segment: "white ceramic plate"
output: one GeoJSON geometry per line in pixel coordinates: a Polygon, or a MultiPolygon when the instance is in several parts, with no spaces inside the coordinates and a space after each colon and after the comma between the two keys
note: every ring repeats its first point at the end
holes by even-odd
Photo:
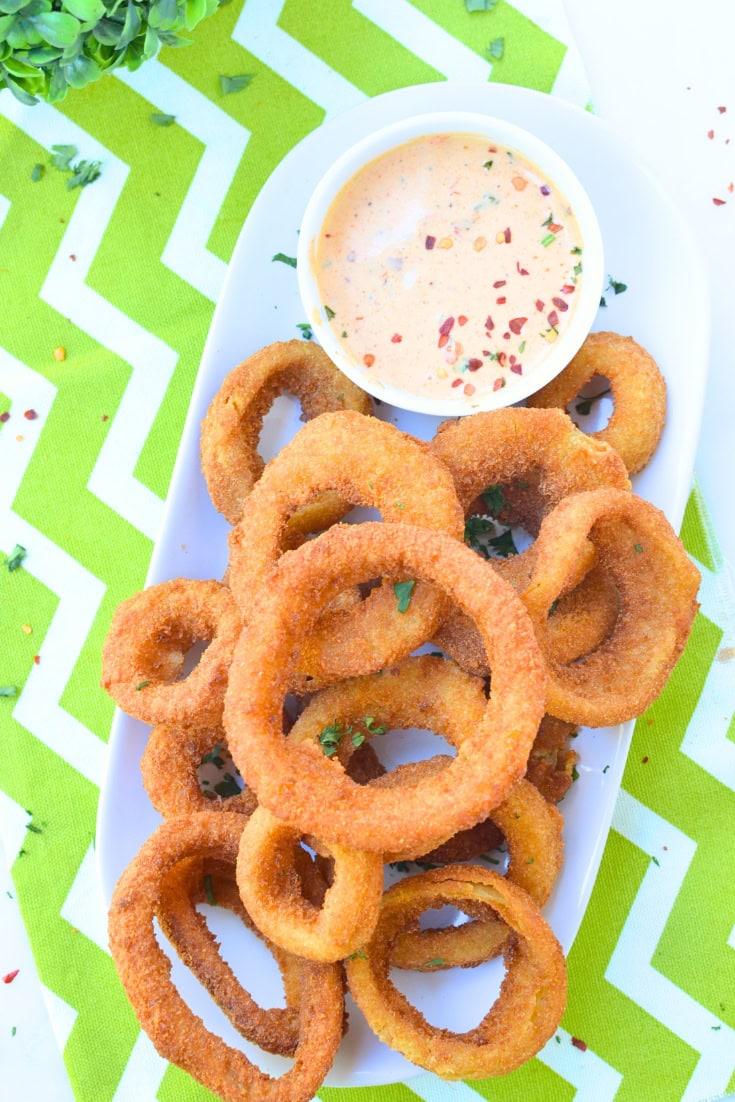
{"type": "MultiPolygon", "coordinates": [[[[220,578],[225,570],[227,525],[210,504],[199,464],[199,424],[227,371],[265,344],[297,336],[301,314],[295,270],[271,259],[278,251],[295,257],[300,218],[311,192],[324,170],[345,148],[373,130],[411,114],[439,109],[484,111],[527,127],[557,149],[578,175],[596,207],[603,235],[607,273],[629,288],[622,295],[609,292],[594,327],[632,335],[652,353],[664,371],[669,386],[669,412],[663,438],[651,465],[634,481],[636,491],[661,507],[678,530],[688,496],[705,383],[709,330],[707,292],[701,258],[689,228],[621,140],[596,118],[561,100],[516,87],[490,84],[439,83],[400,90],[369,101],[311,133],[280,163],[255,202],[242,231],[208,339],[172,481],[161,532],[151,562],[147,584],[178,576],[220,578]]],[[[564,801],[566,863],[546,913],[565,950],[569,950],[583,917],[603,851],[631,737],[632,723],[616,729],[582,730],[574,747],[580,755],[579,779],[564,801]]],[[[113,727],[97,828],[97,851],[104,901],[108,905],[117,878],[159,821],[140,782],[139,764],[148,728],[118,712],[113,727]]],[[[403,975],[399,984],[435,1023],[463,1030],[477,1023],[489,1004],[486,971],[454,970],[417,979],[403,975]]],[[[404,1080],[419,1070],[375,1039],[356,1010],[351,1010],[349,1030],[327,1084],[361,1086],[404,1080]]],[[[237,1045],[240,1040],[206,994],[174,964],[174,978],[210,1029],[237,1045]]],[[[300,426],[296,403],[283,397],[268,416],[262,450],[269,459],[300,426]]],[[[382,406],[380,416],[425,439],[432,437],[439,420],[382,406]]],[[[274,986],[274,976],[263,953],[257,953],[258,967],[247,966],[247,981],[256,997],[274,986]]],[[[276,1074],[286,1062],[260,1060],[276,1074]]]]}

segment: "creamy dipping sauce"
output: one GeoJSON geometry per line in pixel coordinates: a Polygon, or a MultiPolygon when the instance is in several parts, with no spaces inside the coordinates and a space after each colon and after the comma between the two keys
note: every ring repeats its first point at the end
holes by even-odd
{"type": "Polygon", "coordinates": [[[343,187],[329,209],[311,255],[322,302],[334,336],[356,362],[369,370],[372,378],[416,395],[473,404],[481,394],[508,386],[538,368],[574,312],[583,270],[583,243],[578,223],[563,193],[526,157],[479,134],[443,133],[419,137],[371,161],[343,187]]]}

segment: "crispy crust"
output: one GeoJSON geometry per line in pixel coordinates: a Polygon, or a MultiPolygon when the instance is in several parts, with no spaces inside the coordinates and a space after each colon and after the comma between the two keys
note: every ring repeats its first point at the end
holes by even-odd
{"type": "Polygon", "coordinates": [[[205,796],[200,785],[198,770],[204,756],[217,746],[226,747],[226,736],[221,727],[209,728],[190,728],[173,725],[160,724],[151,731],[141,761],[141,773],[144,787],[153,805],[165,819],[184,814],[218,812],[252,814],[258,803],[254,795],[245,786],[239,794],[223,799],[211,799],[205,796]]]}

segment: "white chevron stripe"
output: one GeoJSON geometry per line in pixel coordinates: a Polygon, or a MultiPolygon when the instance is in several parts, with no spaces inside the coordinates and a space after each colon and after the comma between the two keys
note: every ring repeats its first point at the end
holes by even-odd
{"type": "Polygon", "coordinates": [[[17,542],[29,551],[22,567],[59,597],[59,603],[44,639],[38,643],[41,663],[33,666],[13,712],[14,718],[57,754],[98,786],[103,775],[105,746],[91,731],[62,708],[59,701],[96,615],[104,593],[104,585],[64,551],[12,511],[12,503],[35,448],[41,439],[43,428],[57,389],[41,376],[0,348],[0,373],[5,391],[12,398],[11,417],[0,434],[0,468],[5,473],[0,488],[0,530],[11,549],[17,542]],[[36,420],[26,421],[21,411],[34,408],[39,415],[36,420]]]}
{"type": "Polygon", "coordinates": [[[113,1097],[113,1102],[155,1102],[164,1075],[168,1064],[156,1051],[147,1035],[141,1030],[132,1050],[131,1054],[113,1097]]]}
{"type": "Polygon", "coordinates": [[[286,0],[247,0],[233,31],[233,38],[306,96],[324,109],[327,117],[349,109],[367,98],[363,93],[277,25],[286,0]]]}
{"type": "Polygon", "coordinates": [[[544,1048],[538,1055],[539,1060],[576,1088],[575,1102],[612,1102],[624,1077],[590,1048],[583,1052],[571,1043],[571,1034],[559,1028],[555,1037],[551,1038],[544,1048]],[[557,1035],[561,1041],[555,1040],[557,1035]]]}
{"type": "Polygon", "coordinates": [[[727,944],[735,950],[735,925],[732,930],[728,939],[727,944]]]}
{"type": "Polygon", "coordinates": [[[134,477],[133,470],[164,395],[175,366],[178,354],[157,338],[142,328],[84,283],[128,175],[129,168],[92,137],[45,103],[28,109],[9,97],[0,102],[0,112],[46,149],[57,143],[76,145],[85,158],[103,161],[103,174],[92,186],[82,189],[56,255],[49,270],[40,297],[64,316],[132,366],[133,372],[88,484],[89,490],[149,537],[156,535],[162,511],[162,500],[134,477]]]}
{"type": "Polygon", "coordinates": [[[417,56],[450,79],[487,81],[492,70],[491,64],[451,35],[412,5],[408,0],[353,0],[353,7],[417,56]]]}
{"type": "Polygon", "coordinates": [[[0,227],[1,229],[10,208],[11,203],[4,195],[0,194],[0,227]]]}
{"type": "Polygon", "coordinates": [[[479,1102],[480,1097],[477,1092],[472,1089],[471,1085],[463,1082],[456,1082],[444,1081],[431,1074],[425,1074],[407,1080],[403,1085],[418,1097],[427,1102],[479,1102]]]}
{"type": "Polygon", "coordinates": [[[204,145],[203,153],[161,258],[163,263],[212,301],[218,299],[227,269],[225,262],[208,250],[207,244],[220,209],[229,189],[251,134],[205,96],[157,60],[152,60],[135,72],[119,69],[115,71],[116,77],[165,113],[175,114],[177,122],[204,145]]]}
{"type": "Polygon", "coordinates": [[[726,568],[716,574],[702,567],[702,582],[700,590],[701,609],[705,616],[722,628],[723,634],[717,655],[708,672],[704,686],[680,747],[681,751],[726,786],[735,790],[735,744],[726,736],[735,711],[735,613],[733,609],[733,594],[729,575],[726,568]]]}
{"type": "Polygon", "coordinates": [[[82,861],[60,912],[62,918],[96,944],[99,948],[108,954],[107,916],[103,906],[96,865],[95,849],[90,845],[82,861]]]}
{"type": "Polygon", "coordinates": [[[621,789],[612,826],[623,836],[659,862],[648,867],[606,971],[605,978],[701,1055],[681,1102],[692,1102],[724,1092],[735,1069],[735,1031],[723,1023],[653,967],[651,961],[696,850],[696,842],[621,789]]]}
{"type": "Polygon", "coordinates": [[[547,0],[512,0],[511,6],[521,13],[543,30],[565,44],[570,43],[572,36],[571,31],[563,4],[549,4],[547,0]]]}
{"type": "Polygon", "coordinates": [[[60,1054],[63,1053],[79,1013],[71,1006],[47,987],[41,984],[41,989],[60,1054]]]}

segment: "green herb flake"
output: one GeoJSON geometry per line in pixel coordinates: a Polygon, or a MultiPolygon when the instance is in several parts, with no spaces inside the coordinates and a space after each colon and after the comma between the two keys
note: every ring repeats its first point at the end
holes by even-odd
{"type": "Polygon", "coordinates": [[[491,42],[486,49],[486,55],[489,59],[498,60],[502,58],[504,53],[504,37],[499,37],[491,41],[491,42]]]}
{"type": "Polygon", "coordinates": [[[40,163],[36,163],[33,167],[31,174],[31,179],[33,182],[37,182],[41,180],[45,172],[45,166],[40,163]]]}
{"type": "Polygon", "coordinates": [[[272,262],[280,262],[292,267],[297,268],[297,258],[289,256],[281,252],[277,252],[272,258],[272,262]]]}
{"type": "Polygon", "coordinates": [[[313,337],[313,329],[309,323],[297,323],[296,328],[300,330],[302,335],[303,339],[307,340],[311,340],[313,337]]]}
{"type": "Polygon", "coordinates": [[[152,123],[158,126],[167,127],[171,126],[176,120],[176,116],[171,114],[152,112],[149,117],[152,123]]]}
{"type": "Polygon", "coordinates": [[[535,858],[533,856],[531,857],[530,857],[526,863],[529,865],[533,864],[535,862],[535,858]]]}
{"type": "Polygon", "coordinates": [[[136,691],[141,691],[149,685],[150,685],[150,680],[145,680],[140,682],[136,686],[136,691]]]}
{"type": "Polygon", "coordinates": [[[576,767],[577,766],[573,766],[572,773],[572,781],[575,782],[578,780],[580,775],[576,767]]]}
{"type": "Polygon", "coordinates": [[[475,551],[480,554],[485,558],[490,557],[487,548],[480,538],[488,533],[495,531],[494,522],[487,517],[478,514],[468,517],[465,522],[464,535],[465,542],[475,551]]]}
{"type": "Polygon", "coordinates": [[[346,735],[351,735],[353,731],[352,726],[344,727],[336,722],[323,729],[319,737],[319,742],[326,757],[332,757],[337,751],[342,738],[346,735]]]}
{"type": "Polygon", "coordinates": [[[554,233],[549,233],[542,238],[541,241],[542,246],[546,248],[555,241],[556,241],[556,237],[554,233]]]}
{"type": "Polygon", "coordinates": [[[505,506],[502,484],[494,484],[487,487],[482,491],[480,495],[486,506],[490,514],[497,517],[501,512],[505,506]]]}
{"type": "Polygon", "coordinates": [[[643,553],[643,547],[638,543],[634,543],[634,548],[637,553],[643,553]]]}
{"type": "Polygon", "coordinates": [[[209,874],[204,877],[204,888],[207,900],[210,905],[215,906],[218,904],[213,889],[212,878],[209,874]]]}
{"type": "Polygon", "coordinates": [[[499,0],[465,0],[466,11],[470,13],[480,11],[492,11],[495,7],[498,1],[499,0]]]}
{"type": "Polygon", "coordinates": [[[385,726],[377,724],[374,717],[370,716],[363,717],[363,722],[366,729],[371,736],[381,736],[386,734],[388,728],[385,726]]]}
{"type": "Polygon", "coordinates": [[[335,311],[331,309],[332,308],[325,304],[324,308],[326,317],[328,321],[331,320],[335,317],[335,311]]]}
{"type": "Polygon", "coordinates": [[[499,557],[506,558],[519,553],[513,539],[512,531],[509,529],[499,536],[489,539],[488,543],[495,551],[499,557]]]}
{"type": "Polygon", "coordinates": [[[605,296],[601,296],[600,301],[600,307],[606,308],[607,306],[607,302],[605,296]]]}
{"type": "Polygon", "coordinates": [[[410,867],[409,862],[405,861],[398,861],[396,862],[391,862],[390,867],[401,873],[407,873],[410,871],[410,867]]]}
{"type": "Polygon", "coordinates": [[[43,834],[42,828],[36,825],[32,822],[28,822],[30,823],[26,823],[26,829],[31,832],[35,834],[43,834]]]}
{"type": "Polygon", "coordinates": [[[27,549],[20,544],[16,544],[11,554],[4,562],[10,572],[14,571],[20,567],[27,556],[27,549]]]}
{"type": "Polygon", "coordinates": [[[549,616],[553,615],[557,608],[559,603],[558,599],[555,599],[550,606],[548,614],[549,616]]]}
{"type": "Polygon", "coordinates": [[[216,783],[213,787],[216,794],[222,798],[226,799],[240,794],[241,789],[236,779],[229,772],[225,772],[222,780],[216,783]]]}
{"type": "Polygon", "coordinates": [[[593,404],[611,393],[611,389],[607,388],[597,393],[584,397],[579,396],[579,400],[575,406],[575,410],[578,414],[586,416],[590,414],[593,404]]]}
{"type": "Polygon", "coordinates": [[[396,582],[393,587],[397,602],[397,612],[404,613],[408,610],[412,594],[415,584],[415,580],[401,582],[396,582]]]}
{"type": "Polygon", "coordinates": [[[224,768],[224,760],[221,755],[225,748],[225,744],[216,744],[209,752],[203,755],[200,761],[200,765],[211,763],[220,769],[224,768]]]}
{"type": "Polygon", "coordinates": [[[656,856],[652,854],[651,859],[656,865],[660,867],[660,862],[656,856]]]}
{"type": "Polygon", "coordinates": [[[66,184],[67,191],[79,187],[85,187],[94,182],[101,176],[102,170],[101,162],[97,161],[87,161],[83,160],[76,163],[72,168],[72,175],[67,179],[66,184]]]}
{"type": "Polygon", "coordinates": [[[224,75],[219,75],[219,81],[220,91],[222,96],[236,93],[241,91],[248,87],[254,77],[254,74],[240,74],[232,76],[224,75]]]}
{"type": "Polygon", "coordinates": [[[357,748],[362,745],[365,741],[366,736],[359,732],[357,732],[352,735],[351,739],[353,746],[357,748]]]}
{"type": "Polygon", "coordinates": [[[51,148],[52,153],[51,160],[51,165],[61,171],[71,171],[71,161],[77,156],[78,151],[76,146],[72,145],[53,145],[51,148]]]}
{"type": "Polygon", "coordinates": [[[618,295],[625,292],[628,288],[627,284],[613,279],[612,276],[608,276],[608,281],[606,289],[613,291],[615,295],[618,295]]]}
{"type": "Polygon", "coordinates": [[[445,965],[446,963],[445,959],[436,957],[426,963],[424,967],[440,967],[445,965]]]}
{"type": "Polygon", "coordinates": [[[487,854],[480,855],[480,859],[494,866],[499,866],[500,860],[491,856],[487,854]]]}
{"type": "Polygon", "coordinates": [[[610,767],[608,763],[602,770],[603,774],[606,774],[608,771],[610,767]]]}
{"type": "Polygon", "coordinates": [[[17,1032],[17,1028],[14,1025],[11,1029],[11,1037],[15,1037],[17,1032]]]}
{"type": "Polygon", "coordinates": [[[364,950],[357,950],[348,956],[346,959],[351,960],[358,959],[368,959],[366,954],[364,950]]]}
{"type": "Polygon", "coordinates": [[[721,1030],[722,1027],[720,1023],[720,1025],[713,1025],[711,1028],[712,1031],[717,1031],[721,1030]]]}
{"type": "Polygon", "coordinates": [[[6,697],[11,698],[16,696],[18,691],[16,686],[12,685],[8,685],[6,686],[0,686],[0,697],[6,697]]]}
{"type": "Polygon", "coordinates": [[[571,254],[574,255],[582,255],[583,251],[581,247],[577,246],[576,246],[571,249],[571,254]]]}

